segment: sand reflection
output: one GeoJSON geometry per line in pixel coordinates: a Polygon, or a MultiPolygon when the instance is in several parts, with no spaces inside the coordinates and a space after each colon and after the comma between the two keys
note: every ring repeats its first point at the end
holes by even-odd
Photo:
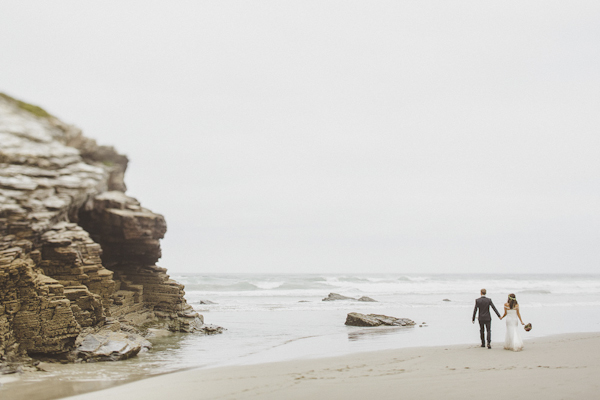
{"type": "Polygon", "coordinates": [[[393,335],[404,334],[414,332],[414,326],[402,327],[394,327],[387,326],[383,327],[366,327],[355,329],[348,333],[348,340],[350,341],[369,340],[380,337],[393,335]]]}

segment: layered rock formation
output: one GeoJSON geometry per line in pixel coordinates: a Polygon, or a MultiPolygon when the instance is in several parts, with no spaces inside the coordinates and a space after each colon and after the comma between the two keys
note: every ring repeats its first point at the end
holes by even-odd
{"type": "Polygon", "coordinates": [[[75,347],[83,343],[81,333],[97,333],[106,325],[111,325],[111,332],[118,336],[117,322],[129,328],[156,325],[175,331],[196,331],[219,332],[218,328],[204,326],[202,318],[185,302],[183,286],[170,279],[165,269],[155,265],[161,255],[159,241],[166,233],[166,223],[162,216],[142,207],[138,201],[124,194],[126,188],[123,178],[128,158],[117,153],[112,147],[98,146],[95,141],[84,137],[81,131],[56,119],[37,107],[0,95],[0,363],[29,354],[54,355],[76,354],[75,347]]]}

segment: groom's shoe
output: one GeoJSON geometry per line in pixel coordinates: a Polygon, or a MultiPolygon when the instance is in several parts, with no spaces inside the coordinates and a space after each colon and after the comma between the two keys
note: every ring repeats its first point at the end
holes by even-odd
{"type": "Polygon", "coordinates": [[[481,347],[485,348],[485,344],[482,344],[481,347]]]}
{"type": "Polygon", "coordinates": [[[491,349],[491,344],[488,344],[487,347],[489,349],[491,349]]]}

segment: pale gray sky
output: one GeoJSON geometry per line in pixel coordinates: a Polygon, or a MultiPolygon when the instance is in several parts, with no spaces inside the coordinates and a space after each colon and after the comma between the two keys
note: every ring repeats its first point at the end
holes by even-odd
{"type": "Polygon", "coordinates": [[[150,1],[0,1],[0,91],[40,105],[102,143],[112,145],[130,157],[127,192],[167,218],[168,229],[160,265],[178,272],[598,272],[600,255],[600,2],[596,1],[150,1]]]}

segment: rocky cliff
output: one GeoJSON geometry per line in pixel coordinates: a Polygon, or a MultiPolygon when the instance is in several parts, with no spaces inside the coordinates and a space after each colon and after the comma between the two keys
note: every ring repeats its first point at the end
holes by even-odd
{"type": "MultiPolygon", "coordinates": [[[[164,217],[143,207],[136,199],[127,196],[123,178],[129,160],[111,147],[97,145],[94,140],[84,137],[80,130],[53,117],[40,108],[19,101],[5,95],[0,95],[0,367],[16,359],[33,355],[60,357],[73,360],[77,357],[91,357],[89,335],[95,335],[93,342],[106,351],[108,345],[100,339],[123,332],[123,343],[149,326],[159,326],[175,331],[212,333],[219,330],[203,325],[203,318],[186,303],[183,286],[170,279],[165,269],[155,265],[161,255],[159,241],[167,231],[164,217]]],[[[108,353],[108,359],[120,358],[118,352],[108,353]]]]}

